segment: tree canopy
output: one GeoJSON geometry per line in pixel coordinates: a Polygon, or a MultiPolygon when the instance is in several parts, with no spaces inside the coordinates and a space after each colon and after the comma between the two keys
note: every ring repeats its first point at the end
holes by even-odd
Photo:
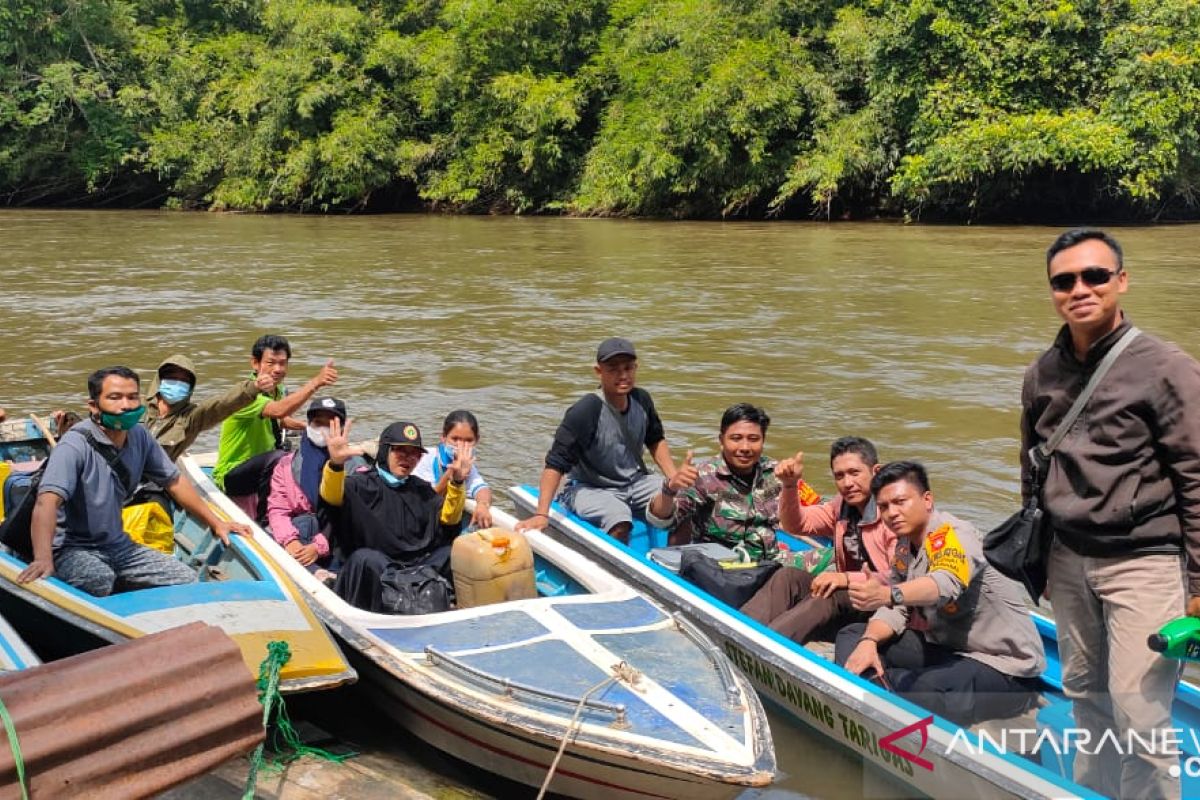
{"type": "Polygon", "coordinates": [[[558,213],[712,218],[785,216],[1048,220],[1073,215],[1128,219],[1197,218],[1200,198],[1200,0],[257,0],[10,0],[0,7],[0,198],[10,204],[103,204],[258,210],[340,211],[424,208],[473,213],[558,213]]]}

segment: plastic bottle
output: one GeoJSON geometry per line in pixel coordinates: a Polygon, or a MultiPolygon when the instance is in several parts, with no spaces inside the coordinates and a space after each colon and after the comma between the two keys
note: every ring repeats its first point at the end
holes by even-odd
{"type": "Polygon", "coordinates": [[[1151,650],[1160,653],[1165,657],[1191,661],[1200,661],[1200,618],[1185,616],[1171,621],[1165,625],[1157,633],[1149,635],[1147,644],[1151,650]]]}
{"type": "Polygon", "coordinates": [[[469,608],[509,600],[537,597],[533,555],[527,540],[521,533],[494,528],[459,535],[452,545],[451,562],[458,608],[469,608]]]}

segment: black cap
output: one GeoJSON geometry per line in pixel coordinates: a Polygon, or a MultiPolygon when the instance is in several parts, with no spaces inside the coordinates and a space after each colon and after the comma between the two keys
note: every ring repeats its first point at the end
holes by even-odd
{"type": "Polygon", "coordinates": [[[379,442],[380,450],[387,446],[411,446],[423,449],[420,431],[416,424],[402,421],[394,423],[385,428],[380,437],[379,442]]]}
{"type": "Polygon", "coordinates": [[[343,400],[333,397],[318,397],[312,399],[306,413],[310,420],[316,412],[325,411],[334,414],[344,424],[347,417],[346,406],[343,400]]]}
{"type": "Polygon", "coordinates": [[[597,352],[596,363],[602,363],[618,356],[627,356],[635,358],[637,357],[633,343],[627,339],[619,337],[614,337],[604,340],[599,346],[597,352]]]}

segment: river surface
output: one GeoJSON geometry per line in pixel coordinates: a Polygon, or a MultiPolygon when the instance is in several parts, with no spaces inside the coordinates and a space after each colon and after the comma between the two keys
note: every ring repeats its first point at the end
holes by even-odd
{"type": "MultiPolygon", "coordinates": [[[[763,405],[772,416],[766,451],[777,459],[804,450],[808,481],[829,495],[828,446],[839,435],[858,434],[874,439],[884,459],[918,458],[929,467],[936,503],[986,529],[1015,508],[1018,489],[1018,409],[1022,368],[1050,343],[1059,327],[1045,283],[1044,251],[1059,230],[1033,227],[907,227],[893,224],[703,223],[426,216],[312,217],[123,212],[0,212],[1,404],[13,416],[83,405],[89,371],[123,363],[150,375],[160,359],[179,351],[198,363],[201,398],[247,375],[250,344],[263,332],[286,334],[294,349],[289,384],[297,387],[331,357],[342,375],[336,393],[348,402],[356,438],[373,438],[391,421],[410,419],[434,442],[444,413],[459,407],[472,409],[481,421],[480,469],[496,489],[518,482],[535,482],[555,427],[568,404],[595,387],[592,369],[597,342],[615,334],[633,339],[641,356],[638,383],[653,394],[675,454],[714,455],[721,411],[738,400],[763,405]]],[[[1139,326],[1200,355],[1200,227],[1113,228],[1126,250],[1131,287],[1123,305],[1139,326]]],[[[825,742],[774,726],[782,781],[756,798],[858,797],[864,792],[862,763],[825,742]]],[[[196,449],[215,449],[213,432],[196,449]]]]}

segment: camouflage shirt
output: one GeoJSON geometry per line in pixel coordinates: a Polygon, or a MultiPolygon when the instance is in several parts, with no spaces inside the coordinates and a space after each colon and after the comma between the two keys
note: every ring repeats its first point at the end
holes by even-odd
{"type": "Polygon", "coordinates": [[[733,475],[723,457],[702,460],[697,466],[698,476],[694,487],[680,491],[675,500],[674,526],[690,523],[693,541],[714,541],[732,548],[743,545],[749,556],[757,560],[774,558],[777,554],[776,531],[779,524],[779,500],[781,485],[774,472],[776,462],[763,456],[751,482],[733,475]]]}

